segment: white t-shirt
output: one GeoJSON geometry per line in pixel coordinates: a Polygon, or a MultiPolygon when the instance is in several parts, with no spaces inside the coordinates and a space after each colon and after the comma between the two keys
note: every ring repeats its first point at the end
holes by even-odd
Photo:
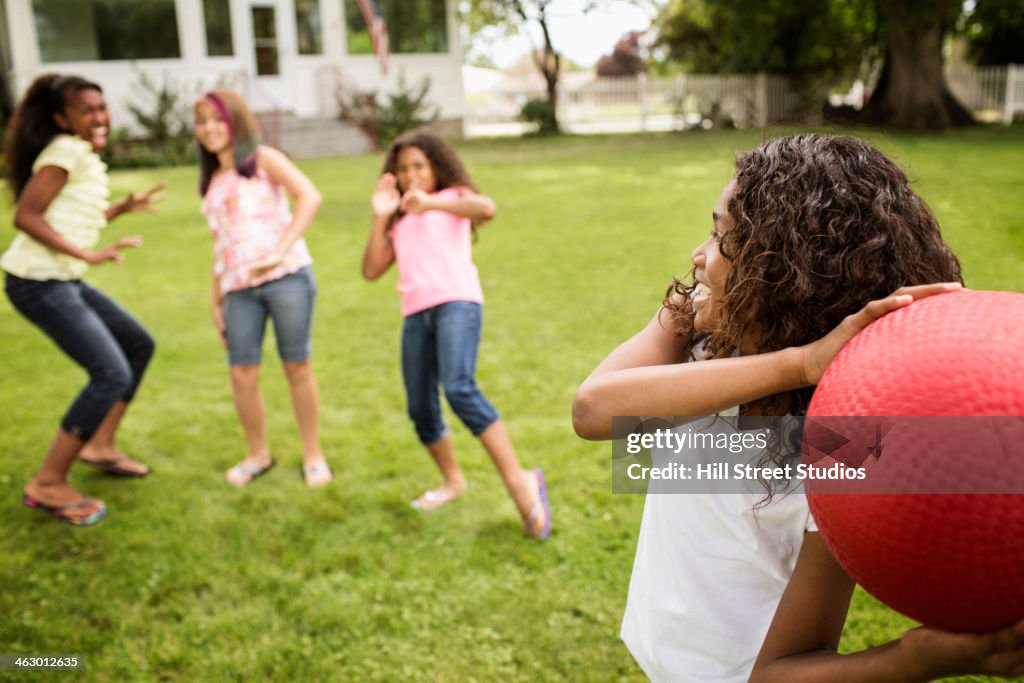
{"type": "MultiPolygon", "coordinates": [[[[660,482],[652,480],[646,499],[621,635],[631,653],[652,681],[746,682],[782,594],[793,571],[805,531],[817,531],[803,493],[776,494],[771,503],[755,511],[754,507],[764,496],[756,489],[749,494],[725,493],[655,493],[660,482]]],[[[651,452],[657,463],[660,454],[651,452]]]]}

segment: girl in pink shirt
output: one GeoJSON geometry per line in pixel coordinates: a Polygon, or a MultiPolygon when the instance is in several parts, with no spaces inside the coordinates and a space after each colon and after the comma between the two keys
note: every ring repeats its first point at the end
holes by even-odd
{"type": "Polygon", "coordinates": [[[258,384],[264,333],[268,317],[273,322],[278,350],[285,371],[302,442],[303,475],[310,488],[329,483],[333,477],[318,443],[319,399],[317,384],[310,365],[312,312],[317,288],[311,266],[312,260],[303,236],[321,204],[321,195],[309,179],[279,150],[256,144],[257,124],[241,96],[230,90],[210,90],[194,105],[195,133],[199,146],[200,177],[199,190],[203,198],[202,209],[214,237],[211,309],[214,325],[228,353],[234,403],[248,442],[249,456],[225,472],[227,482],[241,487],[266,472],[274,465],[267,444],[263,403],[258,384]],[[294,201],[294,210],[289,208],[289,195],[294,201]]]}
{"type": "Polygon", "coordinates": [[[497,209],[492,199],[479,193],[453,149],[439,137],[422,131],[404,134],[391,145],[372,199],[373,218],[362,266],[364,278],[376,280],[396,261],[403,317],[402,366],[409,413],[419,437],[440,470],[445,482],[413,501],[413,506],[422,510],[436,510],[462,494],[467,485],[453,452],[450,433],[441,416],[438,385],[442,385],[450,406],[489,452],[520,512],[527,534],[543,541],[551,532],[550,510],[542,469],[523,470],[499,415],[475,384],[475,369],[482,322],[482,289],[470,251],[473,226],[493,218],[497,209]]]}

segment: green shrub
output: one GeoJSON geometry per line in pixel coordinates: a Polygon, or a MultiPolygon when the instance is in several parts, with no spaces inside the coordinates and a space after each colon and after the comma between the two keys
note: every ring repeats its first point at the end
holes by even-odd
{"type": "Polygon", "coordinates": [[[427,97],[431,82],[429,76],[423,78],[418,85],[411,86],[406,83],[404,76],[400,74],[398,80],[398,88],[395,92],[388,94],[386,104],[378,100],[375,111],[375,127],[377,143],[384,148],[401,133],[431,123],[438,118],[439,109],[428,104],[427,97]]]}
{"type": "Polygon", "coordinates": [[[191,113],[186,95],[178,88],[171,85],[166,78],[159,85],[144,73],[139,73],[135,89],[144,105],[129,104],[128,108],[141,134],[133,135],[123,128],[115,131],[106,155],[106,161],[111,168],[134,168],[189,164],[195,161],[195,147],[191,129],[191,113]]]}
{"type": "Polygon", "coordinates": [[[375,140],[378,147],[385,147],[401,133],[431,123],[437,119],[439,112],[438,108],[429,104],[427,98],[431,82],[429,76],[424,77],[417,85],[411,86],[405,80],[404,73],[399,73],[397,91],[381,96],[376,92],[366,92],[339,80],[334,92],[338,103],[340,119],[354,123],[375,140]]]}
{"type": "Polygon", "coordinates": [[[545,99],[533,99],[526,102],[521,109],[520,118],[525,121],[536,126],[534,133],[543,135],[559,133],[559,128],[555,108],[551,102],[545,99]]]}

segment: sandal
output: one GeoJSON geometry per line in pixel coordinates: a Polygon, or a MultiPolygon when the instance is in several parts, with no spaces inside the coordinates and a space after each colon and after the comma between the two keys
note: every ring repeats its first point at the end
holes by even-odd
{"type": "Polygon", "coordinates": [[[333,474],[331,468],[323,458],[321,460],[312,465],[303,465],[301,469],[306,483],[309,488],[316,488],[333,482],[333,474]]]}
{"type": "Polygon", "coordinates": [[[23,497],[23,505],[41,511],[65,523],[76,526],[89,526],[97,523],[105,517],[106,511],[106,506],[102,504],[98,510],[84,517],[73,516],[68,514],[76,509],[86,507],[93,499],[85,495],[79,502],[62,505],[48,505],[24,492],[23,497]]]}
{"type": "Polygon", "coordinates": [[[542,541],[546,540],[550,537],[551,531],[551,516],[550,505],[543,472],[539,467],[533,470],[536,476],[538,484],[538,500],[534,503],[528,516],[523,517],[523,523],[526,533],[532,537],[542,541]],[[538,516],[543,512],[544,516],[544,524],[539,534],[536,535],[531,531],[538,516]]]}
{"type": "Polygon", "coordinates": [[[437,510],[459,497],[459,494],[445,491],[438,489],[426,490],[420,497],[410,502],[411,506],[415,509],[423,511],[432,511],[437,510]]]}
{"type": "Polygon", "coordinates": [[[79,462],[108,473],[124,477],[130,477],[139,478],[146,477],[150,472],[149,468],[141,463],[137,463],[145,468],[144,472],[127,468],[123,466],[127,462],[137,462],[124,455],[108,460],[92,460],[84,458],[80,455],[77,458],[79,462]]]}
{"type": "Polygon", "coordinates": [[[225,478],[228,483],[238,486],[245,486],[264,474],[274,467],[276,463],[272,458],[267,466],[263,466],[257,465],[245,460],[237,464],[225,472],[225,478]]]}

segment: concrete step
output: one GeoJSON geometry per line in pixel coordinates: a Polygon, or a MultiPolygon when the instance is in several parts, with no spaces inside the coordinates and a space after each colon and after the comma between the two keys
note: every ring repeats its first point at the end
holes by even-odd
{"type": "Polygon", "coordinates": [[[260,122],[268,142],[276,146],[293,158],[313,158],[365,154],[373,151],[373,147],[368,137],[356,125],[333,118],[301,118],[290,115],[281,115],[275,119],[269,116],[263,115],[260,122]]]}

